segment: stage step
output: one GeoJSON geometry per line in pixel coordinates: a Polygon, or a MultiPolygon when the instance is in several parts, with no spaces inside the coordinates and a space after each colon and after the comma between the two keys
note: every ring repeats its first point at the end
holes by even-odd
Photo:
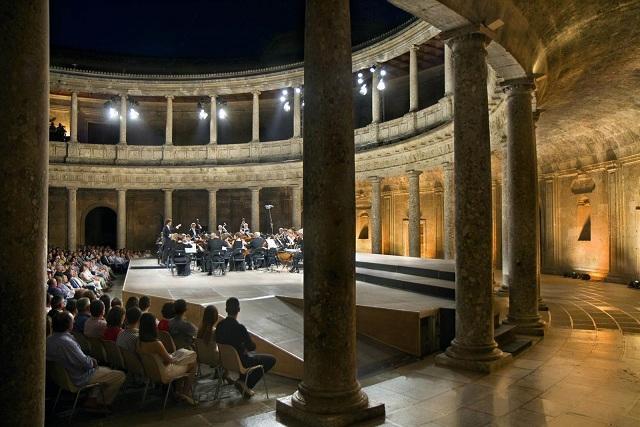
{"type": "Polygon", "coordinates": [[[379,265],[374,269],[370,268],[356,267],[356,280],[377,285],[390,287],[423,294],[449,299],[455,299],[455,282],[427,276],[426,274],[432,274],[423,270],[423,275],[419,275],[383,270],[379,265]]]}
{"type": "Polygon", "coordinates": [[[515,325],[500,324],[494,331],[494,338],[498,345],[498,346],[502,351],[510,353],[515,356],[531,346],[532,341],[529,339],[518,337],[515,333],[515,325]]]}

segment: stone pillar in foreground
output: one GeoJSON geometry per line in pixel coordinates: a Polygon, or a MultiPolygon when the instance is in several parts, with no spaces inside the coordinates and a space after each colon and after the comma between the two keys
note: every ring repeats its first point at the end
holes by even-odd
{"type": "Polygon", "coordinates": [[[70,143],[77,143],[78,141],[77,128],[78,130],[78,101],[77,92],[71,92],[71,104],[70,127],[70,143]]]}
{"type": "Polygon", "coordinates": [[[292,186],[292,217],[291,226],[296,230],[302,228],[302,188],[299,186],[292,186]]]}
{"type": "Polygon", "coordinates": [[[260,92],[256,90],[253,94],[252,122],[252,138],[251,142],[259,142],[260,138],[259,131],[259,98],[260,92]]]}
{"type": "Polygon", "coordinates": [[[418,76],[418,70],[417,51],[419,50],[419,46],[415,45],[412,45],[409,51],[410,55],[409,76],[410,91],[409,104],[409,111],[412,112],[417,111],[419,107],[418,76]]]}
{"type": "Polygon", "coordinates": [[[259,197],[260,187],[251,187],[251,221],[249,226],[252,233],[253,232],[260,231],[260,204],[259,197]]]}
{"type": "Polygon", "coordinates": [[[126,248],[126,234],[127,224],[126,220],[127,218],[126,199],[127,189],[120,189],[116,191],[118,196],[117,199],[117,246],[119,249],[126,248]]]}
{"type": "Polygon", "coordinates": [[[507,136],[507,153],[508,173],[505,184],[508,188],[507,193],[508,198],[505,202],[508,214],[508,239],[509,253],[508,262],[510,278],[508,323],[516,325],[516,332],[521,334],[544,335],[544,323],[541,319],[538,309],[538,236],[538,195],[537,158],[532,117],[531,97],[534,86],[532,79],[525,78],[502,82],[506,94],[507,136]]]}
{"type": "Polygon", "coordinates": [[[172,198],[173,190],[171,189],[163,189],[164,197],[164,218],[165,222],[166,220],[171,218],[172,220],[172,198]]]}
{"type": "Polygon", "coordinates": [[[371,238],[371,253],[376,254],[382,254],[382,240],[381,217],[381,181],[380,177],[375,176],[369,178],[371,185],[371,210],[369,231],[371,238]]]}
{"type": "Polygon", "coordinates": [[[209,189],[208,192],[208,232],[211,233],[217,232],[217,189],[209,189]]]}
{"type": "Polygon", "coordinates": [[[77,247],[77,188],[73,187],[68,187],[67,190],[68,200],[67,231],[67,248],[72,251],[75,251],[77,247]]]}
{"type": "Polygon", "coordinates": [[[355,248],[355,152],[352,113],[352,93],[350,21],[348,0],[308,0],[306,4],[305,57],[305,117],[304,132],[305,148],[303,156],[304,174],[303,193],[305,232],[304,306],[304,372],[302,381],[293,395],[277,400],[276,410],[279,417],[290,418],[305,426],[345,426],[371,418],[384,416],[384,406],[370,404],[356,377],[355,248]],[[336,191],[336,184],[340,182],[340,191],[336,191]]]}
{"type": "Polygon", "coordinates": [[[43,309],[45,298],[47,232],[48,166],[49,72],[49,1],[31,0],[6,4],[0,18],[2,33],[0,40],[0,74],[4,77],[0,91],[0,127],[2,131],[0,138],[2,181],[0,188],[0,222],[7,228],[0,233],[0,278],[3,308],[20,307],[20,313],[9,321],[0,323],[0,344],[2,348],[0,407],[3,425],[20,426],[44,426],[45,340],[45,314],[43,309]],[[16,274],[17,267],[29,274],[16,274]]]}
{"type": "Polygon", "coordinates": [[[412,170],[407,172],[409,184],[408,193],[408,228],[409,250],[409,257],[421,257],[420,221],[421,214],[420,205],[420,200],[419,177],[421,173],[420,171],[412,170]]]}
{"type": "Polygon", "coordinates": [[[486,63],[485,36],[479,33],[467,33],[452,36],[447,42],[452,49],[455,78],[456,100],[454,104],[454,153],[456,241],[456,326],[455,337],[446,351],[436,357],[436,364],[485,372],[490,372],[510,360],[511,355],[500,350],[494,339],[492,273],[492,237],[490,144],[487,91],[486,87],[487,69],[486,63]]]}
{"type": "Polygon", "coordinates": [[[443,166],[443,234],[444,259],[455,259],[455,193],[453,163],[445,163],[443,166]]]}
{"type": "Polygon", "coordinates": [[[497,292],[497,296],[508,296],[509,292],[510,283],[509,268],[510,270],[509,253],[509,210],[507,207],[507,203],[510,198],[508,192],[510,187],[506,184],[509,178],[509,168],[507,144],[506,136],[502,142],[502,171],[501,202],[501,216],[502,262],[502,278],[501,285],[497,292]]]}
{"type": "Polygon", "coordinates": [[[210,95],[210,116],[209,114],[210,121],[210,129],[209,144],[217,144],[217,97],[216,95],[210,95]]]}
{"type": "Polygon", "coordinates": [[[166,108],[166,118],[165,141],[165,145],[173,145],[173,101],[174,97],[170,95],[166,96],[167,101],[166,108]]]}
{"type": "Polygon", "coordinates": [[[300,138],[301,136],[301,88],[296,87],[294,90],[293,113],[293,138],[300,138]]]}
{"type": "Polygon", "coordinates": [[[124,94],[120,94],[120,112],[119,121],[120,125],[119,132],[119,144],[126,145],[127,141],[126,137],[127,133],[126,131],[127,119],[127,114],[128,110],[127,105],[127,96],[124,94]]]}

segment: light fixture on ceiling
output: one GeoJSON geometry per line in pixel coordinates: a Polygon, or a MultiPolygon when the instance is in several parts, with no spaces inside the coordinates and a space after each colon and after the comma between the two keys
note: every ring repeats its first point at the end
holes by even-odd
{"type": "Polygon", "coordinates": [[[362,95],[366,95],[368,92],[367,86],[366,84],[362,84],[359,90],[359,93],[362,95]]]}
{"type": "Polygon", "coordinates": [[[198,112],[198,116],[200,120],[206,120],[208,117],[209,116],[205,108],[205,102],[201,101],[199,101],[197,105],[198,112]]]}
{"type": "Polygon", "coordinates": [[[132,98],[128,98],[129,111],[128,115],[131,120],[135,120],[139,119],[140,115],[138,102],[134,99],[132,98]]]}
{"type": "Polygon", "coordinates": [[[285,112],[289,112],[291,109],[291,107],[289,101],[286,101],[283,106],[283,108],[285,112]]]}

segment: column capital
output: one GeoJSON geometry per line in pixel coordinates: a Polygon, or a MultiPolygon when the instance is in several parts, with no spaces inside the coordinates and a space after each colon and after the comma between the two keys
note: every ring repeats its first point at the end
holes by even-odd
{"type": "Polygon", "coordinates": [[[175,190],[171,188],[162,188],[161,190],[164,192],[172,192],[175,190]]]}
{"type": "Polygon", "coordinates": [[[219,188],[209,188],[206,190],[210,193],[215,193],[221,189],[219,188]]]}
{"type": "Polygon", "coordinates": [[[449,162],[444,162],[442,165],[442,170],[448,172],[453,171],[454,167],[454,163],[451,161],[447,161],[449,162]]]}
{"type": "Polygon", "coordinates": [[[503,81],[499,84],[505,94],[509,95],[514,94],[514,95],[519,94],[530,94],[536,89],[535,80],[533,76],[526,76],[524,77],[511,79],[503,81]]]}
{"type": "Polygon", "coordinates": [[[252,187],[247,187],[253,192],[259,192],[262,188],[263,187],[257,186],[250,186],[252,187]]]}
{"type": "Polygon", "coordinates": [[[409,49],[410,51],[414,51],[415,52],[420,50],[420,46],[415,44],[412,44],[409,49]]]}
{"type": "Polygon", "coordinates": [[[209,97],[212,102],[215,102],[217,99],[218,95],[216,94],[210,94],[209,97]]]}
{"type": "Polygon", "coordinates": [[[125,188],[116,188],[115,190],[119,193],[125,193],[129,190],[125,188]]]}
{"type": "Polygon", "coordinates": [[[262,92],[257,90],[251,92],[254,98],[257,98],[262,92]]]}
{"type": "Polygon", "coordinates": [[[174,95],[165,95],[165,98],[168,100],[172,100],[174,99],[174,95]]]}
{"type": "Polygon", "coordinates": [[[381,181],[381,177],[377,176],[370,176],[367,178],[370,182],[375,183],[380,183],[381,181]]]}
{"type": "Polygon", "coordinates": [[[67,186],[66,188],[68,192],[77,192],[78,188],[79,187],[73,186],[67,186]]]}
{"type": "Polygon", "coordinates": [[[422,171],[416,170],[407,170],[406,173],[409,178],[418,178],[422,173],[422,171]]]}
{"type": "Polygon", "coordinates": [[[119,96],[121,100],[125,100],[126,102],[128,95],[127,93],[121,93],[117,96],[119,96]]]}
{"type": "Polygon", "coordinates": [[[441,32],[440,35],[440,39],[445,41],[446,44],[453,48],[453,43],[469,41],[480,39],[486,43],[491,39],[496,39],[496,33],[483,25],[474,24],[470,24],[464,26],[441,32]]]}

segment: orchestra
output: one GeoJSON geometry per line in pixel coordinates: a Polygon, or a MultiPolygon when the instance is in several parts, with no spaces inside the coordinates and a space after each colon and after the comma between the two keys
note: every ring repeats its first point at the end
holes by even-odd
{"type": "Polygon", "coordinates": [[[291,272],[299,272],[303,259],[303,230],[279,228],[276,234],[252,233],[246,220],[242,217],[238,231],[230,234],[225,223],[218,225],[216,230],[210,233],[201,225],[197,217],[186,233],[179,233],[180,224],[173,228],[171,219],[167,219],[158,242],[158,259],[160,264],[176,267],[178,275],[190,275],[190,261],[195,261],[200,270],[211,276],[216,268],[223,274],[228,270],[240,270],[279,267],[287,268],[291,272]]]}

